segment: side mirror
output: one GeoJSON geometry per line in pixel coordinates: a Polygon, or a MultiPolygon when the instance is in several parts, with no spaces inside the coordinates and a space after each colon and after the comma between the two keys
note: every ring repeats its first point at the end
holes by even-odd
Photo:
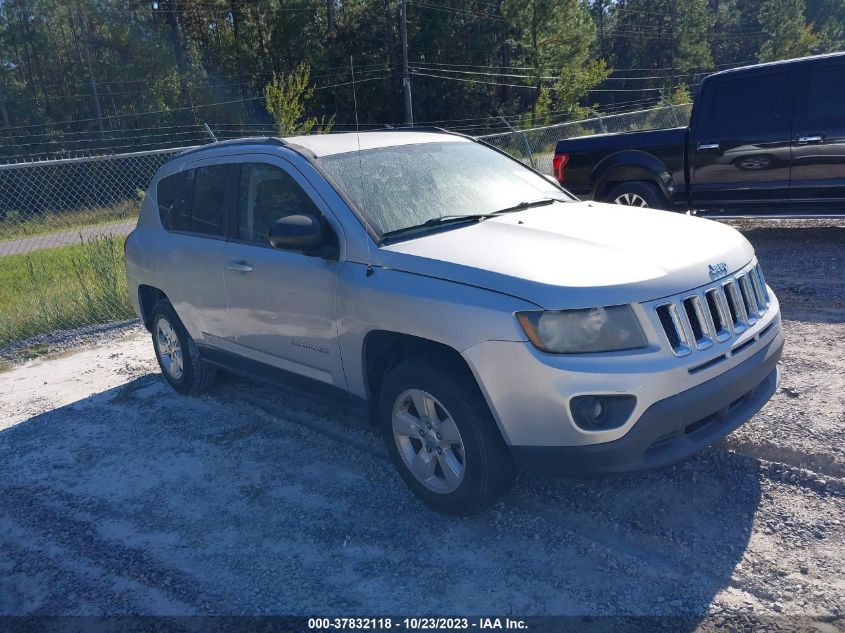
{"type": "Polygon", "coordinates": [[[268,238],[271,245],[278,249],[307,251],[317,249],[322,245],[323,237],[323,230],[319,218],[309,214],[285,216],[273,222],[268,231],[268,238]]]}

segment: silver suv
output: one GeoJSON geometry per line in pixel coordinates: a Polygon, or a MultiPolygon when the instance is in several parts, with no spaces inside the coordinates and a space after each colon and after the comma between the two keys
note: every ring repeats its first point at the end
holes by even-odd
{"type": "Polygon", "coordinates": [[[716,222],[658,211],[579,201],[545,177],[504,154],[467,137],[430,130],[389,130],[368,133],[238,140],[187,151],[162,166],[151,183],[136,228],[126,240],[126,265],[131,302],[149,330],[165,379],[182,394],[210,388],[218,368],[285,379],[293,373],[324,383],[366,403],[402,479],[422,500],[441,512],[471,515],[499,499],[521,468],[561,474],[609,473],[655,467],[683,458],[726,435],[756,413],[776,391],[783,338],[777,300],[765,282],[751,246],[737,231],[716,222]]]}

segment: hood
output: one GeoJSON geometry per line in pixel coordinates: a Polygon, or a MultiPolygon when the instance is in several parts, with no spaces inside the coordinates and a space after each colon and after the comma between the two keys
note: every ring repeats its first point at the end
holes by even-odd
{"type": "Polygon", "coordinates": [[[729,273],[748,263],[754,256],[753,248],[737,230],[717,222],[676,213],[591,202],[557,204],[504,215],[466,226],[443,231],[381,247],[379,253],[381,266],[483,288],[519,297],[547,309],[575,308],[643,302],[682,292],[712,282],[708,265],[726,264],[729,273]]]}

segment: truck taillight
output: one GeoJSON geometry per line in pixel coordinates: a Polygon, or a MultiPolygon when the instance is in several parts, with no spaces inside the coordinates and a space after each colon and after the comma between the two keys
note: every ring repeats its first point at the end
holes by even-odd
{"type": "Polygon", "coordinates": [[[553,172],[555,177],[559,182],[563,183],[565,176],[565,168],[569,160],[569,153],[556,153],[553,158],[553,172]]]}

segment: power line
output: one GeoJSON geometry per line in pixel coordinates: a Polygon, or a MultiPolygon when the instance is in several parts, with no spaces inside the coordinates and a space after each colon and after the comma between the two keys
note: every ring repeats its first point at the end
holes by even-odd
{"type": "MultiPolygon", "coordinates": [[[[146,116],[156,114],[168,114],[176,112],[193,110],[201,108],[216,107],[216,106],[237,104],[259,100],[263,100],[265,96],[258,96],[233,100],[202,104],[183,107],[137,113],[129,113],[106,116],[102,119],[108,120],[128,118],[146,116]]],[[[3,128],[3,130],[31,129],[34,128],[85,122],[97,121],[97,118],[86,118],[66,121],[35,124],[3,128]]],[[[315,86],[313,90],[320,90],[350,85],[353,82],[344,82],[323,86],[315,86]]],[[[362,83],[368,81],[382,80],[391,78],[389,74],[384,76],[361,79],[356,81],[356,83],[362,83]]]]}
{"type": "MultiPolygon", "coordinates": [[[[495,67],[488,67],[490,71],[476,71],[454,70],[439,68],[431,68],[418,64],[413,64],[413,68],[425,71],[434,72],[494,76],[510,78],[526,78],[531,79],[554,80],[560,79],[560,75],[542,75],[520,74],[510,74],[497,71],[495,67]]],[[[626,78],[622,77],[608,77],[602,81],[643,81],[657,79],[668,79],[670,75],[662,76],[626,78]]],[[[709,73],[684,73],[678,72],[679,75],[703,75],[709,73]]]]}
{"type": "Polygon", "coordinates": [[[428,3],[421,0],[414,0],[413,6],[459,15],[470,16],[475,18],[484,19],[501,22],[509,22],[505,17],[490,15],[463,9],[447,7],[428,3]]]}
{"type": "MultiPolygon", "coordinates": [[[[484,64],[463,64],[439,62],[424,60],[419,61],[410,63],[427,66],[439,66],[463,69],[497,70],[502,69],[508,71],[533,71],[551,73],[558,73],[560,68],[524,66],[508,66],[504,67],[496,65],[484,64]]],[[[655,72],[666,71],[667,76],[673,68],[669,67],[623,68],[613,67],[613,75],[624,72],[655,72]]],[[[744,60],[740,61],[713,65],[715,69],[721,68],[734,67],[756,63],[756,60],[744,60]]],[[[693,67],[689,70],[702,70],[702,72],[693,74],[705,74],[714,72],[714,70],[701,67],[693,67]]],[[[444,69],[438,69],[439,72],[444,69]]]]}
{"type": "Polygon", "coordinates": [[[472,79],[454,77],[432,74],[411,70],[412,74],[416,75],[449,80],[474,83],[519,88],[527,88],[537,90],[536,86],[521,84],[510,84],[498,82],[494,82],[472,79]]]}
{"type": "MultiPolygon", "coordinates": [[[[520,88],[527,88],[536,90],[537,86],[522,84],[514,84],[473,79],[433,74],[412,70],[412,74],[416,75],[448,80],[475,83],[490,85],[520,88]]],[[[662,92],[664,88],[636,88],[606,89],[595,88],[585,91],[589,93],[606,93],[635,92],[639,93],[646,92],[662,92]]],[[[689,84],[688,88],[698,84],[689,84]]]]}
{"type": "MultiPolygon", "coordinates": [[[[199,89],[217,89],[250,85],[267,81],[272,77],[272,73],[266,71],[253,77],[251,81],[217,84],[213,83],[214,77],[227,78],[248,78],[250,75],[218,75],[202,78],[207,84],[194,86],[199,89]]],[[[325,74],[310,75],[310,79],[316,79],[349,75],[349,71],[325,72],[330,69],[321,69],[320,72],[325,74]]],[[[389,65],[383,64],[373,64],[371,69],[364,69],[359,72],[369,74],[390,70],[389,65]]],[[[59,94],[54,93],[47,95],[45,90],[45,95],[51,98],[65,98],[88,97],[91,93],[59,94]]],[[[151,92],[149,88],[139,90],[108,92],[110,96],[151,92]]],[[[46,84],[38,86],[27,84],[25,88],[33,90],[42,89],[48,87],[67,87],[62,84],[46,84]]],[[[39,99],[39,95],[34,97],[17,97],[9,99],[3,99],[4,102],[39,99]]],[[[151,80],[128,80],[127,83],[142,83],[149,84],[151,80]]],[[[101,85],[115,85],[123,82],[117,81],[97,83],[101,85]]],[[[68,82],[67,85],[89,85],[89,82],[68,82]]],[[[356,65],[356,74],[359,69],[356,65]]]]}

